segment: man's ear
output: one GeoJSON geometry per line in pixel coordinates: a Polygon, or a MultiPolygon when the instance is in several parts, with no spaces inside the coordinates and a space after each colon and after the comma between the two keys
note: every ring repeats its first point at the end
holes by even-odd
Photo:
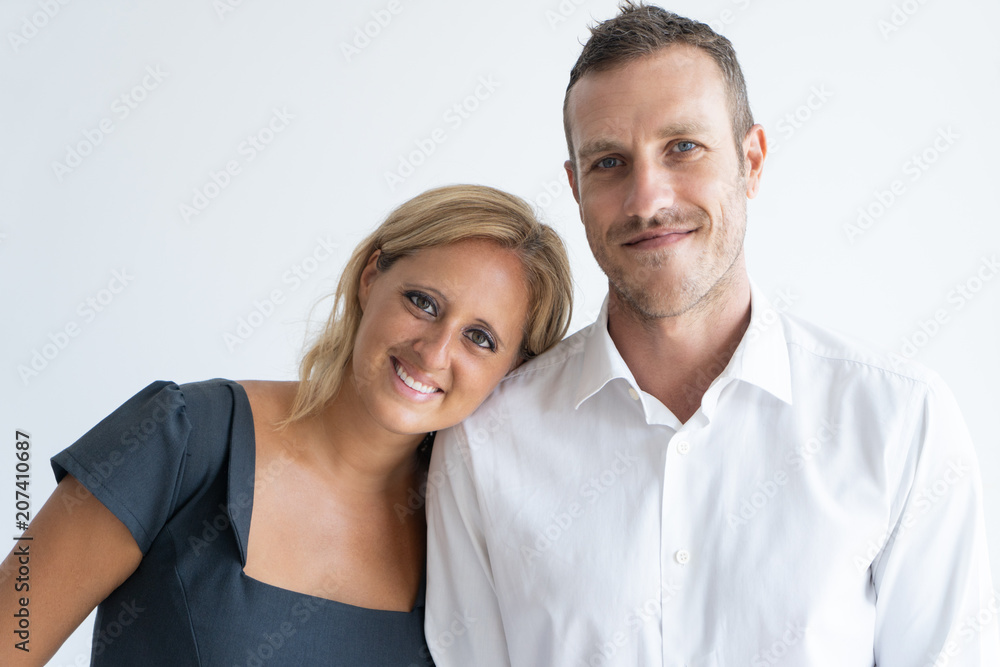
{"type": "Polygon", "coordinates": [[[748,132],[743,142],[743,154],[747,171],[747,184],[746,197],[754,198],[759,190],[763,167],[767,152],[767,140],[763,127],[759,124],[754,124],[748,132]]]}
{"type": "Polygon", "coordinates": [[[572,160],[565,160],[564,167],[566,171],[569,184],[575,200],[579,205],[580,199],[578,185],[578,181],[576,177],[575,169],[572,160]]]}
{"type": "Polygon", "coordinates": [[[381,251],[377,248],[369,258],[362,272],[359,283],[358,296],[360,306],[363,312],[366,306],[371,289],[379,273],[377,266],[377,261],[381,251]]]}

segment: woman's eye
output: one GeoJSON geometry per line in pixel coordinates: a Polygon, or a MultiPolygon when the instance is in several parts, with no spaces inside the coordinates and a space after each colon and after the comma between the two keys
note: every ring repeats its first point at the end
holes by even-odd
{"type": "Polygon", "coordinates": [[[479,347],[493,351],[495,348],[495,344],[491,336],[482,330],[472,330],[466,333],[466,335],[473,343],[479,347]]]}
{"type": "Polygon", "coordinates": [[[419,309],[432,315],[436,315],[436,310],[434,302],[427,296],[418,292],[411,292],[406,294],[411,303],[419,309]]]}
{"type": "Polygon", "coordinates": [[[605,157],[598,161],[596,164],[597,167],[603,169],[609,169],[613,168],[618,165],[618,159],[613,157],[605,157]]]}

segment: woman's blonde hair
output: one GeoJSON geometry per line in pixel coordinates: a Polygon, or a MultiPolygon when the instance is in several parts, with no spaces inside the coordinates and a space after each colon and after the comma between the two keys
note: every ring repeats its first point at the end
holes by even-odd
{"type": "Polygon", "coordinates": [[[471,239],[486,240],[515,253],[521,260],[529,293],[529,308],[520,355],[527,359],[546,351],[562,339],[567,331],[572,311],[572,285],[568,259],[561,239],[552,228],[539,222],[528,204],[519,197],[490,187],[475,185],[454,185],[429,190],[407,201],[391,212],[385,221],[356,248],[345,268],[335,293],[332,311],[321,334],[305,354],[300,366],[300,384],[286,425],[315,413],[337,394],[350,363],[362,314],[358,296],[361,275],[371,255],[377,250],[381,251],[376,262],[379,271],[388,270],[398,259],[426,249],[471,239]]]}

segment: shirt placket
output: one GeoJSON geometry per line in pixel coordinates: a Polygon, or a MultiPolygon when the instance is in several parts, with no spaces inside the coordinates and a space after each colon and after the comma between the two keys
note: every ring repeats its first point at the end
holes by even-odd
{"type": "Polygon", "coordinates": [[[689,470],[697,428],[690,426],[692,419],[669,437],[664,461],[662,487],[660,558],[661,564],[661,612],[662,664],[666,667],[685,667],[686,663],[678,652],[682,639],[676,629],[680,627],[691,627],[690,618],[685,618],[684,603],[693,569],[697,567],[699,555],[691,544],[691,531],[695,528],[690,518],[692,509],[685,497],[690,478],[689,470]]]}

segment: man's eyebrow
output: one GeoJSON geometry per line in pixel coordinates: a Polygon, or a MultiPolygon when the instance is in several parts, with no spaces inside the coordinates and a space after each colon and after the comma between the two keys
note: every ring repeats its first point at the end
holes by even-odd
{"type": "MultiPolygon", "coordinates": [[[[678,136],[688,135],[688,136],[705,134],[708,130],[706,125],[698,121],[691,121],[668,124],[662,127],[657,133],[658,139],[667,139],[678,136]]],[[[594,155],[607,152],[616,152],[621,150],[622,143],[609,139],[599,138],[582,144],[578,152],[579,160],[584,161],[594,155]]]]}
{"type": "Polygon", "coordinates": [[[681,135],[698,135],[708,133],[708,127],[703,123],[699,121],[690,121],[688,122],[683,122],[666,125],[659,130],[658,137],[662,139],[666,139],[681,135]]]}
{"type": "Polygon", "coordinates": [[[594,155],[599,153],[610,152],[615,152],[619,150],[620,144],[614,141],[605,139],[597,139],[583,144],[578,151],[578,155],[581,160],[585,160],[594,155]]]}

